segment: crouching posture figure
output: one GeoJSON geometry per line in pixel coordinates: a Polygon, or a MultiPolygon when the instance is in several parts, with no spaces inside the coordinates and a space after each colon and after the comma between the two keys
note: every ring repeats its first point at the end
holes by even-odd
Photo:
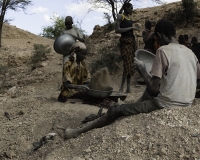
{"type": "Polygon", "coordinates": [[[130,104],[125,104],[114,106],[109,108],[106,114],[99,118],[95,120],[91,123],[81,128],[75,129],[65,129],[65,139],[74,138],[78,136],[82,133],[86,132],[92,129],[102,127],[111,123],[119,117],[124,116],[133,115],[141,113],[146,113],[167,107],[174,107],[179,106],[186,107],[191,106],[194,99],[197,85],[197,79],[200,79],[200,70],[198,61],[196,57],[191,50],[184,46],[179,44],[178,43],[175,38],[175,28],[174,24],[170,21],[162,19],[156,25],[154,32],[158,42],[161,47],[157,50],[155,58],[151,70],[152,78],[147,73],[144,63],[135,58],[134,64],[136,65],[138,70],[144,79],[147,87],[140,101],[130,104]]]}
{"type": "Polygon", "coordinates": [[[87,53],[87,49],[84,43],[78,41],[71,47],[70,52],[71,54],[69,60],[65,62],[63,69],[63,84],[61,88],[61,92],[58,98],[58,101],[61,102],[66,102],[68,98],[72,97],[72,96],[80,91],[85,91],[89,90],[88,86],[84,84],[89,84],[91,76],[84,61],[85,58],[87,53]]]}

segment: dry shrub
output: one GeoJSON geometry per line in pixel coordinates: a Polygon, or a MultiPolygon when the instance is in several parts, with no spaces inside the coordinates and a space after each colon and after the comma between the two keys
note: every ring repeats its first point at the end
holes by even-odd
{"type": "Polygon", "coordinates": [[[0,75],[4,75],[8,70],[8,66],[7,66],[0,64],[0,75]]]}
{"type": "Polygon", "coordinates": [[[110,52],[106,52],[104,49],[104,52],[102,52],[101,58],[97,60],[90,64],[91,70],[91,74],[92,74],[98,70],[102,68],[107,67],[110,73],[113,74],[117,72],[119,68],[119,65],[118,64],[122,61],[121,56],[116,54],[117,53],[110,52]]]}
{"type": "Polygon", "coordinates": [[[34,44],[34,49],[33,54],[31,58],[31,62],[33,63],[37,63],[41,61],[46,58],[46,53],[50,53],[51,52],[51,48],[49,48],[49,45],[43,46],[45,45],[39,44],[34,44]]]}
{"type": "Polygon", "coordinates": [[[195,16],[197,15],[196,2],[193,1],[195,0],[182,0],[182,4],[181,8],[177,8],[174,12],[170,12],[166,14],[164,18],[168,19],[172,21],[178,26],[183,26],[185,24],[190,24],[188,23],[192,24],[192,22],[195,16]]]}

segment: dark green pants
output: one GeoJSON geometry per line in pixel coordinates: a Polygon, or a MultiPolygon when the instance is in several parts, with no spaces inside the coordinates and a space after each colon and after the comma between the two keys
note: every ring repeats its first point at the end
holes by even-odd
{"type": "Polygon", "coordinates": [[[157,110],[162,109],[162,107],[158,106],[155,101],[154,99],[150,100],[145,100],[141,102],[138,102],[130,104],[124,104],[120,106],[122,111],[125,116],[138,114],[141,113],[149,113],[149,112],[157,110]]]}
{"type": "Polygon", "coordinates": [[[149,113],[149,112],[161,109],[163,108],[161,107],[155,102],[154,97],[150,96],[147,91],[146,89],[141,98],[140,99],[134,103],[130,104],[124,104],[120,106],[122,111],[125,116],[138,114],[141,113],[149,113]]]}

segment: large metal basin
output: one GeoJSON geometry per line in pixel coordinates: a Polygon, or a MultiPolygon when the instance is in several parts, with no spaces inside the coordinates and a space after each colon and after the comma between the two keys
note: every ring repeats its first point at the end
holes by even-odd
{"type": "Polygon", "coordinates": [[[54,42],[54,49],[58,54],[62,54],[62,55],[66,56],[70,54],[70,49],[75,42],[75,40],[72,36],[72,35],[65,33],[67,34],[64,34],[58,37],[54,42]]]}
{"type": "Polygon", "coordinates": [[[97,98],[105,98],[109,97],[112,93],[113,89],[112,87],[108,87],[108,90],[107,91],[95,90],[91,89],[87,91],[86,90],[86,94],[92,97],[97,98]]]}
{"type": "Polygon", "coordinates": [[[135,56],[138,60],[143,61],[146,67],[147,71],[147,73],[151,76],[152,76],[150,72],[152,67],[155,56],[155,55],[148,51],[143,49],[138,49],[137,51],[136,49],[135,56]]]}

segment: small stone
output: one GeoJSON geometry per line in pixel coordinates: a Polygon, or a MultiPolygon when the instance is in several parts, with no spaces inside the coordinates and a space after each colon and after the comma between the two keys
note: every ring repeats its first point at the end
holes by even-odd
{"type": "Polygon", "coordinates": [[[42,67],[44,67],[48,65],[48,63],[46,62],[41,62],[39,66],[42,67]]]}
{"type": "Polygon", "coordinates": [[[192,137],[196,137],[200,134],[196,132],[197,133],[192,133],[191,135],[192,137]]]}
{"type": "Polygon", "coordinates": [[[151,149],[153,145],[150,141],[148,148],[149,149],[151,149]]]}
{"type": "Polygon", "coordinates": [[[141,137],[141,135],[140,134],[136,134],[135,137],[135,139],[140,139],[141,137]]]}
{"type": "Polygon", "coordinates": [[[24,115],[26,113],[22,110],[18,112],[18,115],[24,115]]]}
{"type": "Polygon", "coordinates": [[[16,154],[12,151],[6,151],[5,153],[8,158],[13,159],[11,158],[16,157],[16,154]]]}
{"type": "Polygon", "coordinates": [[[76,156],[71,159],[72,160],[85,160],[79,157],[76,156]]]}
{"type": "Polygon", "coordinates": [[[85,152],[87,153],[91,152],[91,151],[90,147],[86,149],[85,152]]]}
{"type": "Polygon", "coordinates": [[[158,154],[161,156],[166,155],[167,154],[165,148],[162,148],[159,152],[158,154]]]}

